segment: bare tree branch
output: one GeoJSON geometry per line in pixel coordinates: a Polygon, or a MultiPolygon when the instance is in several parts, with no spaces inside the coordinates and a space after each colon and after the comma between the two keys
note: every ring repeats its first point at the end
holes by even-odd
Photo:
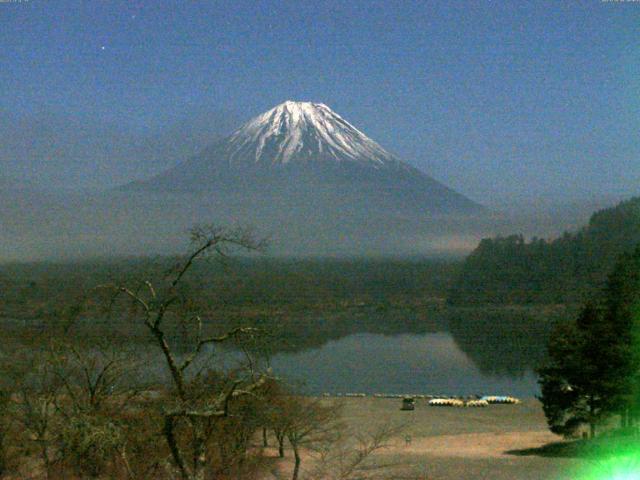
{"type": "MultiPolygon", "coordinates": [[[[231,400],[243,396],[252,395],[265,384],[266,376],[255,377],[254,364],[250,361],[250,378],[235,379],[228,383],[216,397],[203,403],[203,398],[188,380],[188,370],[196,361],[207,345],[222,343],[260,334],[259,328],[239,327],[222,334],[203,338],[202,316],[196,314],[192,318],[196,323],[196,344],[181,362],[168,342],[168,334],[162,321],[181,317],[179,307],[189,309],[189,303],[186,296],[178,288],[197,260],[210,252],[219,258],[224,258],[233,249],[252,251],[263,250],[265,242],[257,240],[249,229],[227,229],[209,226],[195,228],[190,232],[194,249],[177,268],[166,289],[158,289],[147,279],[143,284],[148,292],[146,299],[140,291],[135,291],[125,286],[112,287],[117,295],[125,295],[142,309],[144,324],[162,352],[177,394],[177,405],[165,412],[164,436],[169,446],[172,458],[184,480],[203,480],[206,457],[206,420],[229,417],[231,400]],[[177,423],[181,418],[186,419],[184,425],[189,426],[192,440],[193,463],[187,462],[179,446],[180,439],[176,434],[177,423]]],[[[101,388],[102,381],[102,377],[96,379],[92,388],[101,388]]],[[[110,366],[105,366],[105,376],[110,366]]]]}

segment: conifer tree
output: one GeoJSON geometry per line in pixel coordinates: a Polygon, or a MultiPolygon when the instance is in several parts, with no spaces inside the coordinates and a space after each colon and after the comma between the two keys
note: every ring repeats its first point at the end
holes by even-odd
{"type": "Polygon", "coordinates": [[[589,424],[591,436],[595,435],[597,426],[604,418],[620,413],[622,426],[632,425],[637,417],[640,403],[640,246],[634,252],[621,256],[608,279],[602,299],[595,303],[587,303],[575,321],[558,329],[549,342],[547,363],[538,371],[543,407],[551,430],[557,434],[571,435],[583,424],[589,424]]]}

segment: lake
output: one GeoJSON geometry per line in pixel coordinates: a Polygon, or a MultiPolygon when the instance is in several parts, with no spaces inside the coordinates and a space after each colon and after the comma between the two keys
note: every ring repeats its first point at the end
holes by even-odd
{"type": "Polygon", "coordinates": [[[573,311],[564,307],[500,307],[482,308],[425,310],[421,309],[349,312],[334,316],[295,319],[284,328],[287,339],[285,348],[275,350],[269,360],[276,373],[309,393],[410,393],[440,395],[504,394],[530,398],[538,393],[535,369],[544,362],[547,342],[557,323],[573,316],[573,311]]]}
{"type": "MultiPolygon", "coordinates": [[[[499,394],[530,397],[539,393],[534,369],[544,361],[547,340],[558,322],[574,314],[565,308],[501,308],[441,309],[408,308],[404,309],[346,309],[332,314],[305,313],[294,316],[276,318],[265,324],[255,324],[271,333],[266,342],[268,352],[262,350],[276,375],[288,381],[295,389],[314,394],[328,393],[367,393],[450,395],[499,394]]],[[[147,358],[139,380],[143,383],[168,380],[166,366],[155,346],[146,344],[135,346],[136,356],[147,358]]],[[[210,355],[204,355],[199,368],[235,368],[246,358],[231,346],[210,349],[210,355]]],[[[181,352],[179,338],[173,338],[179,356],[189,351],[191,344],[187,343],[181,352]]],[[[4,324],[13,324],[9,318],[4,324]]]]}
{"type": "MultiPolygon", "coordinates": [[[[485,372],[459,347],[451,332],[438,332],[437,333],[388,335],[365,333],[352,334],[336,340],[330,340],[318,348],[312,348],[297,352],[276,354],[270,360],[275,373],[300,386],[304,391],[317,394],[327,392],[334,394],[351,392],[366,393],[419,393],[437,395],[506,394],[529,398],[538,392],[533,367],[510,373],[496,365],[495,373],[485,372]]],[[[496,357],[495,362],[503,365],[505,358],[496,357]]]]}

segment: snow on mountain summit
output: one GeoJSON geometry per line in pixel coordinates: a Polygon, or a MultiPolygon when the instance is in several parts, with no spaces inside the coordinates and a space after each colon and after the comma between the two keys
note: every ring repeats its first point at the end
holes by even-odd
{"type": "Polygon", "coordinates": [[[286,164],[292,161],[318,159],[353,162],[367,164],[378,168],[390,164],[397,165],[398,161],[378,144],[341,117],[324,104],[320,103],[287,101],[248,121],[227,139],[226,152],[230,161],[251,159],[257,163],[286,164]]]}

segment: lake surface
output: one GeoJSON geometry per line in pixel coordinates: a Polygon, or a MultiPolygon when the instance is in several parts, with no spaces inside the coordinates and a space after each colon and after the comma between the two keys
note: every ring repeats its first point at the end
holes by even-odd
{"type": "MultiPolygon", "coordinates": [[[[544,360],[547,341],[558,322],[571,317],[575,312],[561,308],[503,308],[444,309],[432,310],[419,308],[399,309],[368,309],[347,310],[331,315],[304,315],[270,323],[266,327],[271,333],[265,351],[259,349],[258,358],[266,359],[278,376],[288,381],[297,390],[313,394],[366,393],[448,395],[499,394],[530,397],[539,393],[534,371],[544,360]]],[[[231,346],[209,347],[209,355],[204,355],[193,368],[234,369],[245,362],[246,356],[231,346]]],[[[136,346],[136,356],[148,358],[138,380],[142,382],[168,381],[168,372],[161,356],[154,345],[136,346]]],[[[174,345],[179,346],[181,341],[176,337],[174,345]]],[[[187,342],[183,354],[191,348],[187,342]]]]}
{"type": "MultiPolygon", "coordinates": [[[[280,353],[273,356],[270,361],[275,373],[300,386],[308,393],[343,393],[354,392],[371,394],[376,393],[418,393],[438,395],[506,394],[529,398],[538,392],[535,374],[526,366],[511,371],[504,368],[505,357],[502,352],[486,344],[483,363],[491,367],[491,356],[495,355],[496,368],[483,370],[460,347],[451,333],[447,332],[387,335],[366,333],[352,334],[336,340],[330,340],[319,347],[291,353],[280,353]]],[[[512,341],[507,336],[504,341],[512,341]]]]}
{"type": "Polygon", "coordinates": [[[423,309],[352,312],[332,318],[318,318],[296,322],[286,329],[289,349],[274,352],[270,360],[275,372],[310,393],[379,393],[447,395],[499,394],[530,397],[539,393],[535,369],[544,362],[547,342],[557,324],[572,316],[573,312],[565,308],[529,307],[501,307],[428,310],[423,309]]]}

